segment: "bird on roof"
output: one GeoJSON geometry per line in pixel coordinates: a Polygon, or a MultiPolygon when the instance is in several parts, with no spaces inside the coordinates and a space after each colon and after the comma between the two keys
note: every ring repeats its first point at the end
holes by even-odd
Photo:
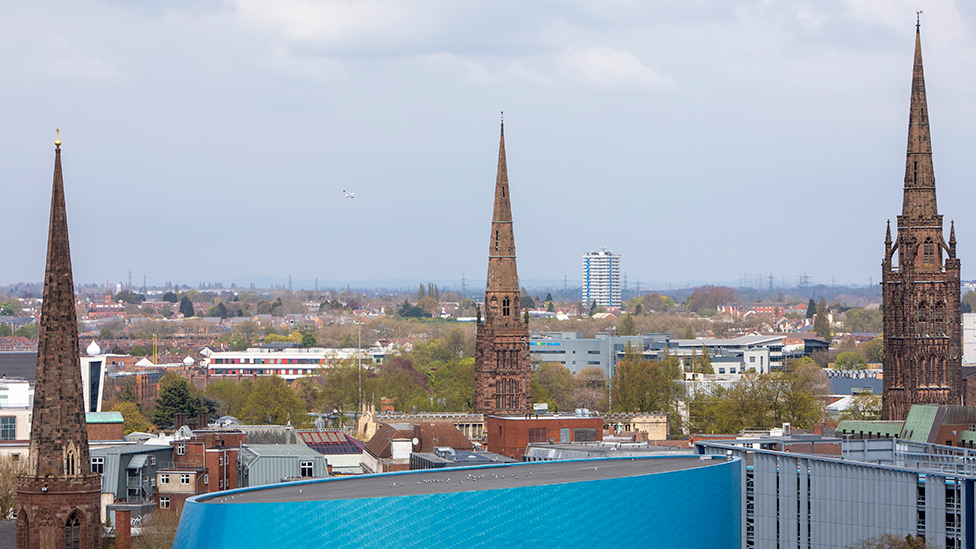
{"type": "Polygon", "coordinates": [[[354,199],[355,197],[355,193],[351,193],[346,191],[347,190],[343,190],[343,192],[345,196],[345,198],[350,199],[354,199]]]}

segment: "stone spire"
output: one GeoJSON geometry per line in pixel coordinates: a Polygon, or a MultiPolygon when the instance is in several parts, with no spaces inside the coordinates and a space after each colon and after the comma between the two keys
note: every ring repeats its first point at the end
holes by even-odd
{"type": "Polygon", "coordinates": [[[29,476],[58,478],[83,476],[90,473],[89,455],[79,354],[79,344],[61,162],[60,141],[56,149],[44,291],[39,334],[36,380],[31,433],[29,476]]]}
{"type": "Polygon", "coordinates": [[[504,122],[502,119],[494,202],[494,206],[489,253],[489,261],[487,277],[487,292],[519,292],[516,261],[515,243],[509,192],[504,134],[504,122]]]}
{"type": "Polygon", "coordinates": [[[911,98],[906,168],[904,183],[903,216],[909,219],[931,219],[938,215],[929,124],[921,49],[920,29],[917,25],[911,98]]]}

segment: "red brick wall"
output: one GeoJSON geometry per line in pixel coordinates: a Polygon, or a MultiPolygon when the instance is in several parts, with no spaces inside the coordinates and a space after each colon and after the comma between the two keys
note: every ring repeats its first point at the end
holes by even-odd
{"type": "Polygon", "coordinates": [[[598,417],[585,418],[573,417],[541,417],[537,419],[526,419],[513,417],[485,416],[485,426],[487,434],[487,450],[516,459],[520,459],[524,453],[528,444],[529,429],[537,429],[544,428],[548,429],[547,441],[550,437],[560,443],[560,430],[565,427],[570,430],[570,442],[575,442],[575,428],[595,428],[596,441],[602,441],[603,433],[603,427],[602,418],[598,417]]]}
{"type": "Polygon", "coordinates": [[[87,432],[89,441],[119,441],[123,439],[124,423],[92,423],[87,425],[87,432]]]}
{"type": "Polygon", "coordinates": [[[233,489],[238,487],[237,469],[237,449],[229,448],[231,449],[211,449],[207,451],[206,458],[206,464],[207,472],[209,476],[208,483],[204,488],[206,492],[214,492],[222,490],[233,489]],[[221,479],[225,480],[221,487],[221,479]]]}

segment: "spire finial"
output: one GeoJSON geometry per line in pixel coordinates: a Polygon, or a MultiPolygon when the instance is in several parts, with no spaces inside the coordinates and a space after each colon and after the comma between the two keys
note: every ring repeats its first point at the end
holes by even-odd
{"type": "Polygon", "coordinates": [[[917,29],[917,33],[920,32],[920,15],[924,12],[921,10],[917,10],[917,23],[916,27],[917,29]]]}
{"type": "Polygon", "coordinates": [[[59,128],[56,128],[56,139],[55,144],[57,148],[59,148],[61,144],[59,137],[59,128]]]}

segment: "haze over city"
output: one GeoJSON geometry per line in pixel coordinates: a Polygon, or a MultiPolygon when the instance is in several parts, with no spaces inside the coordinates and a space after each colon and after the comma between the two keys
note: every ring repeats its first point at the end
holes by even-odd
{"type": "Polygon", "coordinates": [[[173,282],[319,279],[322,285],[376,281],[484,279],[497,154],[499,111],[504,110],[515,230],[521,280],[579,282],[580,254],[605,246],[622,256],[622,270],[646,286],[734,283],[744,273],[770,273],[792,285],[803,272],[819,283],[860,284],[878,281],[885,222],[900,213],[915,9],[921,9],[939,212],[956,222],[963,279],[971,279],[976,229],[967,222],[973,112],[974,8],[949,2],[718,2],[642,4],[587,2],[540,6],[501,2],[465,5],[443,2],[186,2],[157,5],[108,2],[47,2],[0,5],[1,62],[6,70],[0,100],[18,108],[5,111],[0,139],[6,234],[0,284],[39,280],[43,272],[55,126],[60,126],[76,282],[124,282],[130,270],[137,285],[173,282]]]}

